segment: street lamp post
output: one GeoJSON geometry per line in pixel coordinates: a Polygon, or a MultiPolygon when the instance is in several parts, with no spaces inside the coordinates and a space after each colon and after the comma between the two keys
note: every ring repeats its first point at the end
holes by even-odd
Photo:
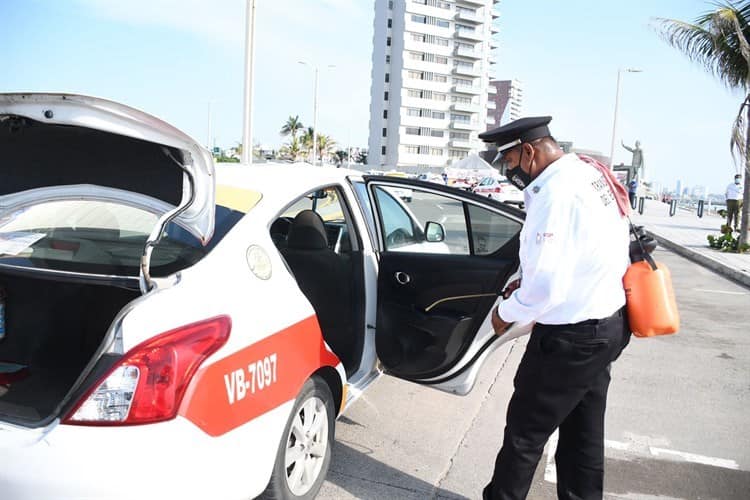
{"type": "Polygon", "coordinates": [[[246,24],[245,43],[245,72],[244,95],[243,124],[243,132],[241,162],[248,165],[252,164],[253,157],[252,153],[253,149],[252,140],[252,116],[253,96],[254,43],[254,33],[256,6],[256,0],[247,0],[246,24]]]}
{"type": "MultiPolygon", "coordinates": [[[[312,65],[304,61],[299,61],[297,63],[310,67],[314,70],[314,91],[313,114],[313,129],[312,133],[313,151],[312,165],[316,165],[317,159],[317,126],[318,104],[318,83],[319,67],[316,65],[312,65]]],[[[327,68],[334,68],[336,65],[327,65],[327,68]]]]}
{"type": "Polygon", "coordinates": [[[613,159],[614,152],[616,133],[617,120],[619,103],[620,89],[621,74],[623,71],[631,73],[635,73],[642,72],[642,70],[633,68],[622,69],[618,69],[617,78],[616,93],[614,113],[612,134],[610,154],[610,170],[614,170],[614,157],[613,159]]]}

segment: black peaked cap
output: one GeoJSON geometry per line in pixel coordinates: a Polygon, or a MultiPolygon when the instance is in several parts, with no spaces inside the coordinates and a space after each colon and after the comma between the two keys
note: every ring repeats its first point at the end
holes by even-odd
{"type": "Polygon", "coordinates": [[[552,119],[551,115],[541,117],[527,117],[519,119],[497,128],[479,134],[479,138],[488,143],[495,143],[499,152],[521,143],[530,142],[539,138],[552,136],[547,126],[552,119]]]}

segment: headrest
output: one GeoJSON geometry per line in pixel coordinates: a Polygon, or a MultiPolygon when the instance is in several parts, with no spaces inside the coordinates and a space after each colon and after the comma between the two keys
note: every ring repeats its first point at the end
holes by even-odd
{"type": "Polygon", "coordinates": [[[291,249],[314,250],[326,249],[328,246],[327,235],[324,223],[320,215],[312,210],[304,210],[299,212],[292,223],[287,240],[287,247],[291,249]]]}

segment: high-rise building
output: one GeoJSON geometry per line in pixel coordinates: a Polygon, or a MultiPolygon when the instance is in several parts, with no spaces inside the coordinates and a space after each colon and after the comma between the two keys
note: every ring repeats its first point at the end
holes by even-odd
{"type": "Polygon", "coordinates": [[[491,23],[498,15],[491,10],[498,0],[375,0],[375,10],[368,163],[375,166],[396,167],[405,171],[416,172],[447,165],[486,148],[477,135],[488,128],[488,92],[494,93],[495,87],[489,86],[489,70],[494,62],[490,55],[493,44],[490,37],[498,31],[491,23]]]}
{"type": "Polygon", "coordinates": [[[492,117],[493,123],[488,123],[488,130],[490,129],[521,118],[523,106],[523,89],[519,80],[514,79],[512,80],[494,80],[490,81],[490,85],[496,88],[495,93],[490,95],[488,106],[488,117],[492,117]]]}

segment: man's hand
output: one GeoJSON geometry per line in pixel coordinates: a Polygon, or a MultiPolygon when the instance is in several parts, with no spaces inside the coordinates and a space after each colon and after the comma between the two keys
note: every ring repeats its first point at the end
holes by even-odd
{"type": "Polygon", "coordinates": [[[508,323],[501,319],[498,314],[498,306],[495,306],[491,314],[491,322],[496,335],[500,336],[506,332],[513,323],[508,323]]]}
{"type": "Polygon", "coordinates": [[[501,293],[502,297],[507,300],[513,292],[521,286],[521,279],[517,279],[508,284],[508,285],[501,293]]]}

